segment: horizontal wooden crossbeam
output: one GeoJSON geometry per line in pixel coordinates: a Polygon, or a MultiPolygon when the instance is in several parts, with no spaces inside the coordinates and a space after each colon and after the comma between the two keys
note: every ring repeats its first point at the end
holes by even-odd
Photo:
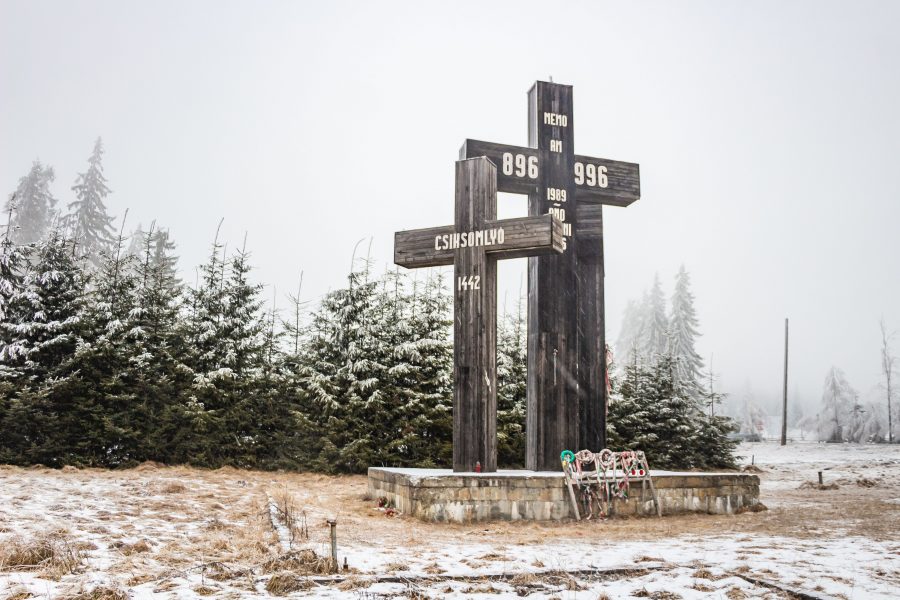
{"type": "MultiPolygon", "coordinates": [[[[620,206],[627,206],[640,198],[640,173],[639,164],[574,154],[572,175],[575,181],[576,195],[579,202],[620,206]]],[[[529,194],[536,191],[541,167],[538,149],[467,139],[460,150],[460,160],[486,155],[497,167],[498,192],[529,194]]]]}
{"type": "Polygon", "coordinates": [[[455,250],[468,247],[483,247],[484,251],[495,259],[506,259],[560,253],[564,251],[564,240],[562,224],[555,216],[547,215],[488,221],[479,231],[456,231],[455,226],[446,226],[395,232],[394,263],[407,268],[414,268],[453,265],[455,250]]]}

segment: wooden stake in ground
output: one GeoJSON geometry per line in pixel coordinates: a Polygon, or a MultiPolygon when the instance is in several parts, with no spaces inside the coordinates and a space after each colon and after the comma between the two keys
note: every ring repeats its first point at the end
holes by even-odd
{"type": "Polygon", "coordinates": [[[788,377],[788,331],[789,323],[787,317],[785,320],[785,337],[784,360],[783,398],[783,413],[782,418],[781,441],[782,446],[786,445],[787,437],[787,399],[788,377]]]}

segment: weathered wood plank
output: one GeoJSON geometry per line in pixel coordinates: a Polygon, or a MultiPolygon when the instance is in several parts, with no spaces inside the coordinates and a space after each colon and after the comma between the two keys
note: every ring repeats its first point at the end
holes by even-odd
{"type": "Polygon", "coordinates": [[[394,255],[395,264],[409,268],[453,265],[455,249],[469,245],[468,233],[472,233],[477,246],[499,259],[513,258],[562,251],[562,224],[548,214],[508,219],[486,221],[482,227],[476,230],[459,230],[454,226],[447,226],[395,232],[394,255]],[[462,234],[466,234],[467,240],[462,240],[462,234]]]}
{"type": "MultiPolygon", "coordinates": [[[[575,181],[575,193],[579,202],[627,206],[640,198],[640,173],[639,164],[575,154],[570,172],[575,181]]],[[[498,167],[498,192],[529,194],[536,191],[543,166],[537,149],[533,148],[467,139],[460,148],[460,160],[484,155],[498,167]]]]}
{"type": "Polygon", "coordinates": [[[577,225],[575,231],[575,236],[580,243],[585,241],[591,237],[595,242],[602,239],[603,232],[602,225],[602,204],[579,204],[576,209],[577,221],[577,225]]]}
{"type": "Polygon", "coordinates": [[[579,203],[592,204],[604,204],[624,207],[629,205],[640,198],[640,170],[638,164],[601,158],[597,158],[575,154],[573,172],[576,184],[576,197],[579,203]],[[594,181],[599,185],[589,185],[590,177],[590,172],[584,172],[593,164],[596,173],[597,167],[604,167],[607,183],[606,187],[599,187],[600,180],[599,175],[594,175],[594,181]],[[587,168],[578,169],[579,163],[587,168]]]}
{"type": "Polygon", "coordinates": [[[537,187],[538,157],[538,151],[533,148],[500,144],[478,140],[466,139],[460,150],[460,160],[481,156],[485,156],[497,166],[498,176],[498,191],[513,193],[527,194],[533,192],[537,187]],[[504,154],[509,154],[511,159],[506,163],[507,167],[504,171],[504,154]],[[517,155],[522,157],[517,164],[517,155]],[[529,173],[529,162],[531,167],[529,173]]]}
{"type": "MultiPolygon", "coordinates": [[[[526,467],[533,470],[558,470],[560,451],[575,448],[579,440],[579,390],[577,340],[577,311],[578,277],[574,237],[568,237],[568,249],[561,255],[529,258],[528,341],[529,366],[527,392],[526,467]]],[[[577,201],[572,170],[574,146],[571,86],[537,82],[529,92],[529,145],[538,148],[541,167],[538,189],[529,196],[529,215],[547,214],[552,209],[564,208],[572,231],[577,231],[577,201]]]]}
{"type": "MultiPolygon", "coordinates": [[[[454,383],[453,425],[453,468],[455,472],[473,471],[478,463],[485,472],[497,471],[496,412],[496,260],[487,255],[483,246],[456,248],[454,266],[454,383]]],[[[456,162],[456,192],[455,225],[460,230],[482,230],[488,221],[496,220],[496,168],[484,157],[456,162]]]]}

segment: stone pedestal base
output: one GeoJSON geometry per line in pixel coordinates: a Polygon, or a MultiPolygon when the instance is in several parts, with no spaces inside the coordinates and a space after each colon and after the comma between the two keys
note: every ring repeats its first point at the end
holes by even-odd
{"type": "MultiPolygon", "coordinates": [[[[375,497],[384,497],[403,513],[429,521],[444,522],[466,522],[492,520],[559,520],[574,517],[562,472],[537,472],[521,470],[504,470],[494,473],[455,473],[449,470],[385,468],[373,467],[368,469],[368,485],[370,494],[375,497]]],[[[651,472],[664,515],[691,512],[730,514],[742,507],[749,507],[759,503],[759,478],[754,475],[735,473],[680,473],[655,470],[651,472]]],[[[649,487],[634,482],[629,490],[629,499],[616,501],[615,515],[654,515],[655,511],[649,487]]]]}

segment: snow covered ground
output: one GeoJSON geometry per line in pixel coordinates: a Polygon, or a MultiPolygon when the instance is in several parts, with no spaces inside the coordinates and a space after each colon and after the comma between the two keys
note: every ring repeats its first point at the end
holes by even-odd
{"type": "Polygon", "coordinates": [[[366,478],[250,472],[227,469],[211,471],[145,465],[128,471],[23,469],[0,466],[0,600],[30,598],[272,598],[271,592],[296,597],[373,599],[397,597],[538,598],[792,598],[797,592],[820,598],[900,598],[900,447],[798,443],[785,447],[764,443],[741,446],[742,463],[760,468],[761,499],[771,510],[737,515],[692,515],[579,523],[494,523],[465,526],[429,524],[377,509],[374,499],[365,498],[366,478]],[[337,518],[338,556],[350,566],[336,580],[322,573],[329,551],[327,518],[337,518]],[[824,486],[817,486],[817,472],[822,470],[824,486]],[[285,513],[294,527],[285,527],[285,513]]]}

